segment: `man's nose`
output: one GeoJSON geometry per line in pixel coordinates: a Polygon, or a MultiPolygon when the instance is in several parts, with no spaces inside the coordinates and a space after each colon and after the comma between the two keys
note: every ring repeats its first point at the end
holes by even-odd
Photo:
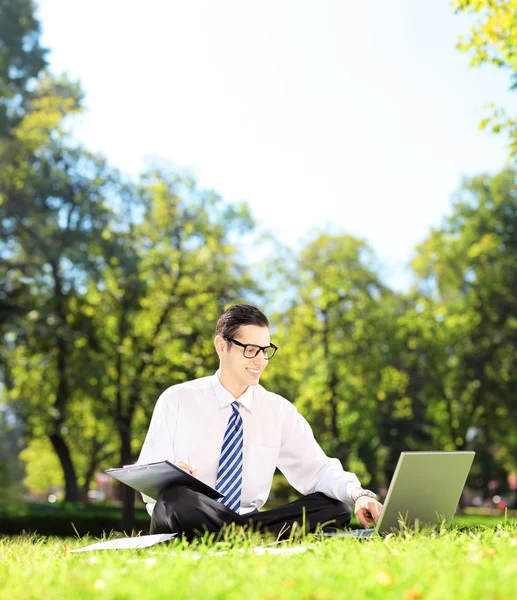
{"type": "Polygon", "coordinates": [[[264,351],[260,350],[258,354],[253,360],[253,363],[258,366],[262,367],[266,365],[267,361],[264,354],[264,351]]]}

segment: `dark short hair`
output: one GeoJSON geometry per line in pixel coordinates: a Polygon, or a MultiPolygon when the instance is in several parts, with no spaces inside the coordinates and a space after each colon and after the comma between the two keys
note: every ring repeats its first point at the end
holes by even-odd
{"type": "Polygon", "coordinates": [[[266,316],[260,310],[253,306],[245,304],[241,304],[231,306],[222,314],[218,320],[216,327],[216,335],[233,338],[237,335],[239,328],[244,325],[255,325],[269,328],[270,324],[266,316]]]}

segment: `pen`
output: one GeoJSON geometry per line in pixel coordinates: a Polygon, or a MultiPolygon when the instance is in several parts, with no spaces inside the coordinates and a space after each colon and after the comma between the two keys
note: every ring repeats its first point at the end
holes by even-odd
{"type": "MultiPolygon", "coordinates": [[[[190,466],[191,466],[190,464],[190,460],[188,455],[187,454],[185,462],[190,466]]],[[[193,473],[192,469],[189,469],[189,474],[192,475],[193,473]]]]}

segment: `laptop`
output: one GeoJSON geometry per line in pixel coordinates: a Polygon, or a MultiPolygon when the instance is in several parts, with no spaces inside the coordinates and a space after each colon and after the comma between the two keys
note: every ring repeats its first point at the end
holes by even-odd
{"type": "Polygon", "coordinates": [[[329,532],[325,532],[324,536],[339,537],[351,536],[361,538],[376,535],[384,535],[405,529],[435,528],[445,521],[450,521],[454,515],[475,455],[474,451],[453,451],[451,452],[402,452],[400,456],[386,496],[379,520],[375,528],[329,532]]]}

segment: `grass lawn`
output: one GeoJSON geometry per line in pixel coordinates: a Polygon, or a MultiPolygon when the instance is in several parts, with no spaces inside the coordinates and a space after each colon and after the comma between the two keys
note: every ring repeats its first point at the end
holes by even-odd
{"type": "Polygon", "coordinates": [[[32,599],[148,598],[293,599],[373,598],[420,599],[484,599],[497,600],[517,598],[517,519],[500,520],[496,525],[453,528],[436,534],[408,534],[367,540],[306,537],[278,544],[274,540],[250,536],[244,541],[214,543],[206,540],[190,544],[180,541],[166,542],[147,549],[74,553],[69,550],[95,542],[99,538],[63,539],[36,536],[6,537],[0,540],[0,598],[27,600],[32,599]]]}

